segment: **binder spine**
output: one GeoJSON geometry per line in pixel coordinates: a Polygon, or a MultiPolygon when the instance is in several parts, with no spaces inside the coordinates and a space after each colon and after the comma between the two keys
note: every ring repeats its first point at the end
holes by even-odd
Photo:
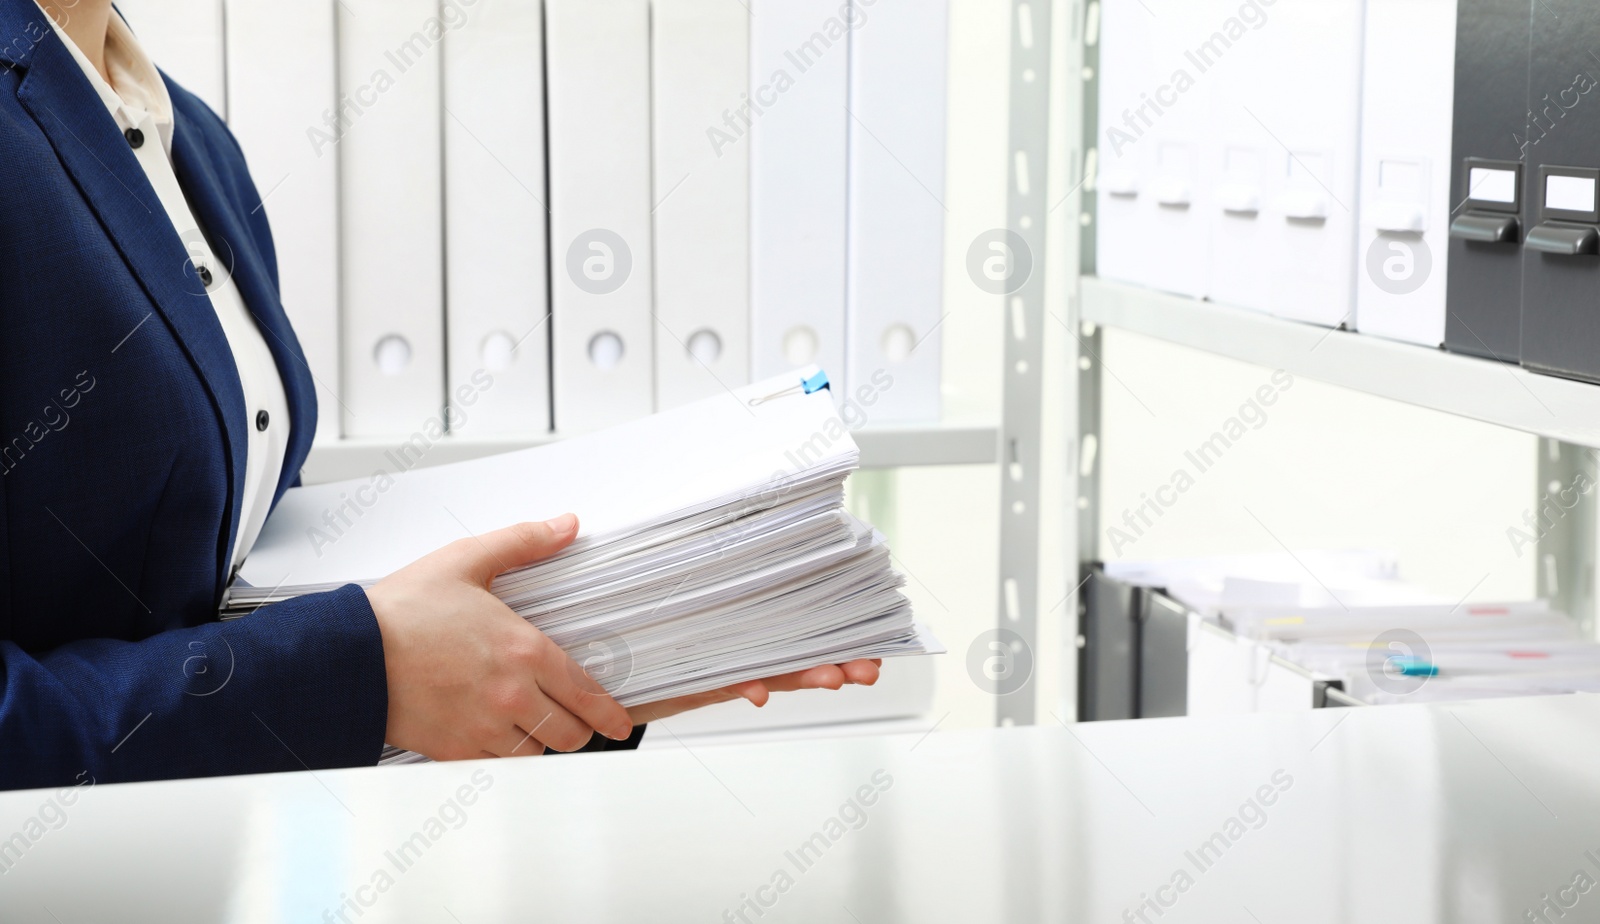
{"type": "Polygon", "coordinates": [[[444,37],[445,250],[448,406],[451,435],[479,437],[545,433],[550,430],[549,330],[543,35],[541,3],[525,0],[479,0],[459,25],[444,37]]]}
{"type": "Polygon", "coordinates": [[[335,112],[340,163],[344,431],[347,436],[384,437],[412,434],[443,412],[443,272],[440,79],[442,26],[437,0],[340,0],[338,25],[340,44],[340,94],[335,112]]]}

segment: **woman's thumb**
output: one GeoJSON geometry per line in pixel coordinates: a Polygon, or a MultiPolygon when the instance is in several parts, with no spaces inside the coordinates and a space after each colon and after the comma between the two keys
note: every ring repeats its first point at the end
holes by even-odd
{"type": "Polygon", "coordinates": [[[553,556],[569,545],[577,534],[578,522],[575,515],[568,513],[543,522],[523,522],[476,537],[479,554],[474,557],[473,567],[474,577],[486,584],[499,574],[553,556]]]}

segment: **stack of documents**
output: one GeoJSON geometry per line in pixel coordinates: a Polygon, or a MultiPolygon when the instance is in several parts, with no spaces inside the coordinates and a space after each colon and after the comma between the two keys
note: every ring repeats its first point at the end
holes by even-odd
{"type": "MultiPolygon", "coordinates": [[[[1340,681],[1344,693],[1369,704],[1457,700],[1600,690],[1600,644],[1581,635],[1577,622],[1542,600],[1470,604],[1437,596],[1401,579],[1393,557],[1372,551],[1302,551],[1298,552],[1107,563],[1106,575],[1124,582],[1163,589],[1245,645],[1304,668],[1313,676],[1340,681]]],[[[1229,685],[1235,678],[1208,675],[1191,657],[1188,680],[1191,701],[1196,698],[1195,684],[1229,685]]]]}
{"type": "Polygon", "coordinates": [[[1277,654],[1316,673],[1343,680],[1345,693],[1372,704],[1473,699],[1600,689],[1600,644],[1581,637],[1576,621],[1538,600],[1506,603],[1286,608],[1238,607],[1223,610],[1223,621],[1242,637],[1262,641],[1277,654]]]}
{"type": "Polygon", "coordinates": [[[245,562],[225,602],[224,616],[352,582],[367,585],[456,539],[574,511],[580,519],[579,536],[561,555],[499,575],[490,590],[564,649],[624,706],[639,705],[829,663],[943,651],[931,634],[915,623],[882,535],[845,513],[843,487],[860,454],[826,390],[827,376],[812,368],[613,428],[519,452],[430,468],[413,468],[432,447],[422,434],[386,454],[392,468],[365,479],[293,489],[284,496],[245,562]]]}

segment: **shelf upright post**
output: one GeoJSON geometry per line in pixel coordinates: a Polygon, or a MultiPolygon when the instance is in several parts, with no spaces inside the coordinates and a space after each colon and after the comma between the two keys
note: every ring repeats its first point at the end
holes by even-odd
{"type": "MultiPolygon", "coordinates": [[[[1019,288],[1004,294],[1004,327],[1003,408],[1000,441],[1000,579],[998,607],[999,638],[1013,646],[1015,656],[1032,665],[1038,637],[1039,546],[1045,301],[1046,220],[1049,210],[1048,197],[1052,0],[1013,0],[1010,41],[1007,206],[1008,247],[1012,266],[1025,259],[1032,268],[1019,288]]],[[[997,723],[1024,725],[1035,722],[1037,684],[1032,673],[1023,685],[996,697],[997,723]]]]}
{"type": "MultiPolygon", "coordinates": [[[[1081,288],[1075,284],[1069,323],[1073,328],[1076,369],[1076,467],[1069,477],[1075,496],[1075,559],[1068,567],[1080,592],[1072,594],[1070,618],[1074,627],[1069,636],[1080,653],[1088,639],[1081,633],[1087,608],[1082,590],[1098,557],[1100,520],[1100,475],[1101,443],[1103,328],[1082,320],[1081,288]]],[[[1098,158],[1098,90],[1100,51],[1099,38],[1100,0],[1090,0],[1082,33],[1081,104],[1081,147],[1084,152],[1079,199],[1078,278],[1095,273],[1097,204],[1094,193],[1098,158]]],[[[1077,672],[1077,704],[1083,704],[1084,673],[1080,654],[1077,672]]]]}
{"type": "Polygon", "coordinates": [[[1524,525],[1538,536],[1536,575],[1537,592],[1578,622],[1587,637],[1595,635],[1595,581],[1597,510],[1600,499],[1597,483],[1597,450],[1543,437],[1538,440],[1538,481],[1532,513],[1533,522],[1524,525]]]}

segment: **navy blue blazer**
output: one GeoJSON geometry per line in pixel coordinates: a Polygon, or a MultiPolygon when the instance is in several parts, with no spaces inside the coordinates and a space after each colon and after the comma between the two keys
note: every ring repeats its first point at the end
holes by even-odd
{"type": "MultiPolygon", "coordinates": [[[[241,511],[247,426],[253,424],[226,338],[183,244],[113,118],[33,0],[0,0],[0,587],[0,785],[9,788],[373,764],[381,751],[387,709],[384,657],[377,623],[363,592],[355,585],[271,607],[225,625],[216,620],[241,511]]],[[[263,332],[282,376],[290,410],[288,452],[274,500],[297,478],[312,440],[317,415],[313,381],[280,301],[274,251],[265,213],[239,147],[221,120],[194,96],[168,80],[177,123],[171,150],[177,176],[197,217],[263,332]]]]}

